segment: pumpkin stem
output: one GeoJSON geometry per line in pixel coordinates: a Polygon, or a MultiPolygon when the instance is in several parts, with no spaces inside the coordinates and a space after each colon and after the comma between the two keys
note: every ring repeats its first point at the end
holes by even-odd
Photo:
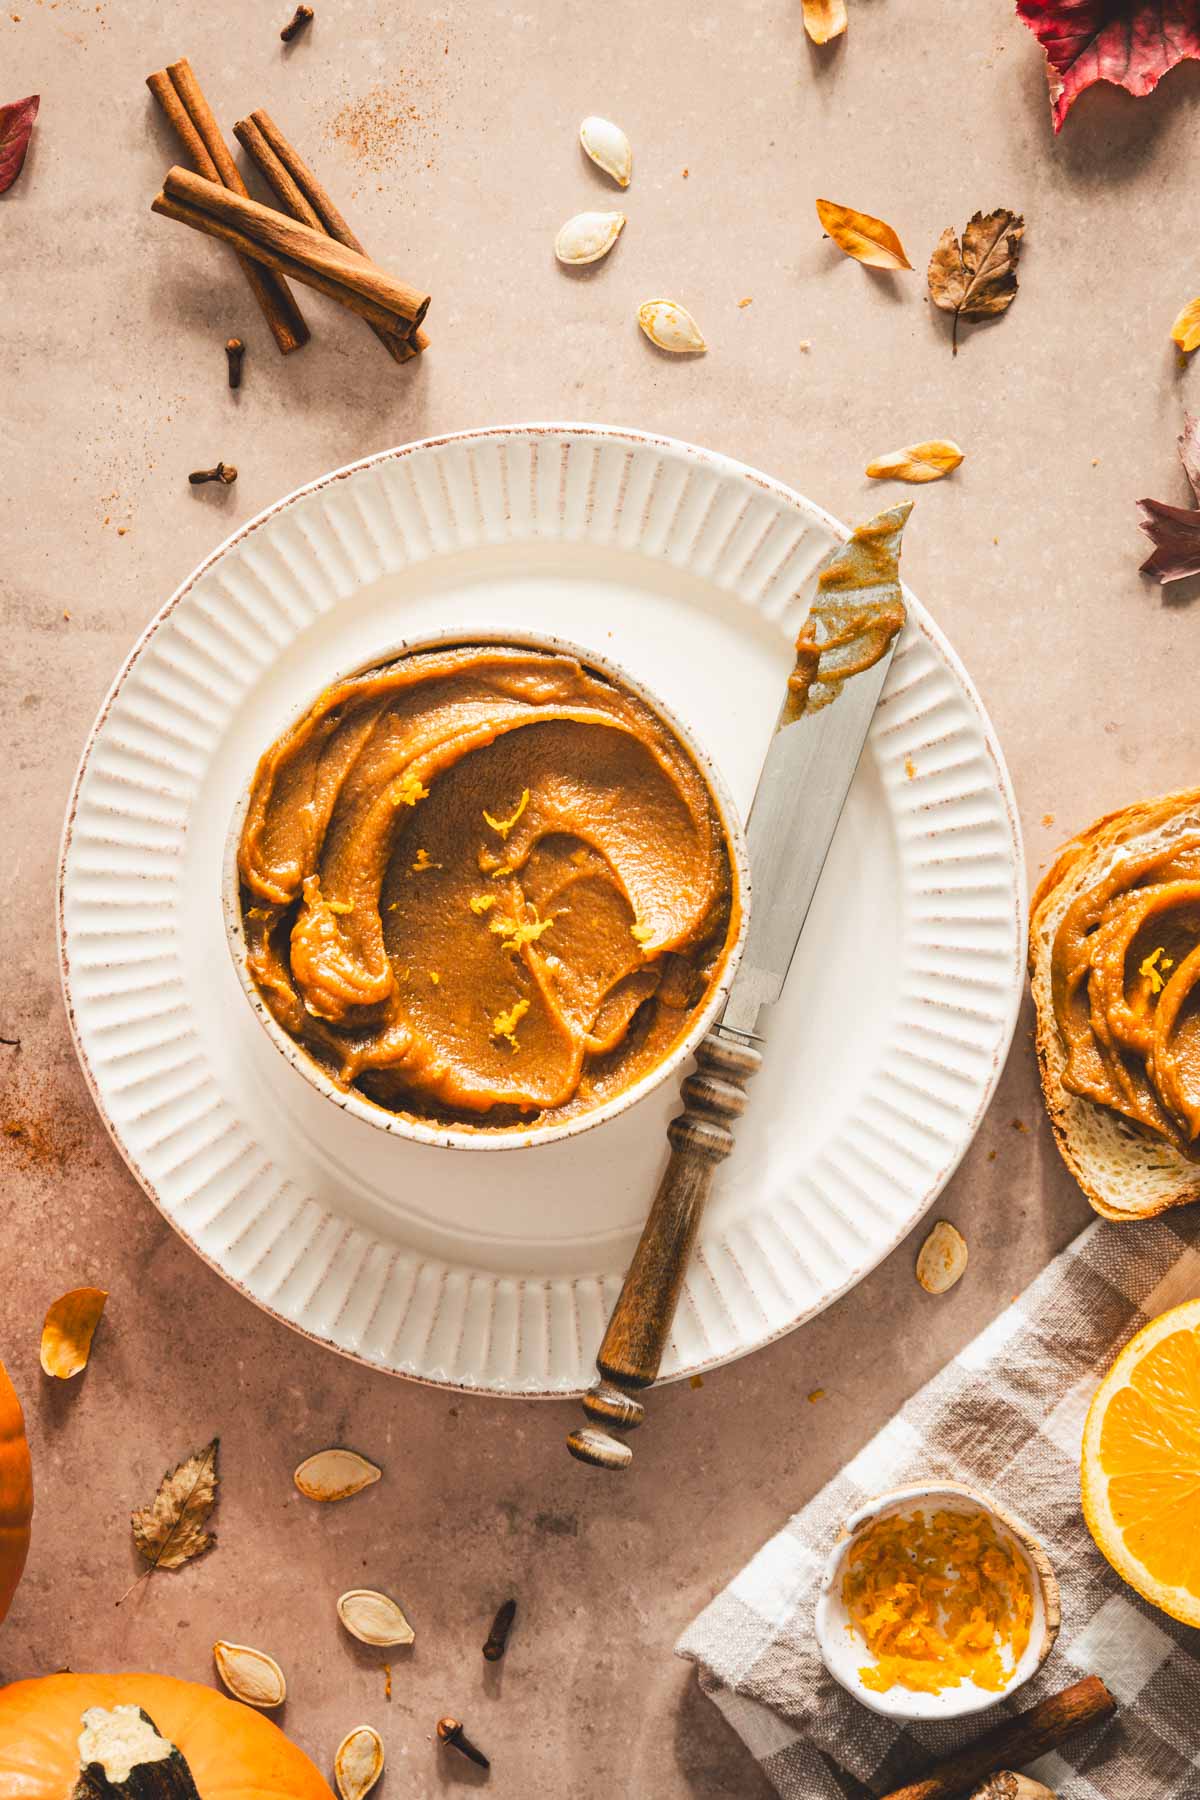
{"type": "Polygon", "coordinates": [[[91,1707],[82,1716],[82,1729],[78,1742],[81,1774],[69,1800],[201,1800],[187,1763],[179,1749],[162,1736],[147,1712],[133,1705],[119,1705],[110,1710],[91,1707]]]}

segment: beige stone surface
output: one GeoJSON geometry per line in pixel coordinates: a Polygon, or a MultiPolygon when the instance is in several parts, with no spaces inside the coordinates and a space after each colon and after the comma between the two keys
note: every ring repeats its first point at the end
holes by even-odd
{"type": "Polygon", "coordinates": [[[915,1237],[836,1308],[749,1361],[658,1396],[630,1478],[607,1481],[569,1462],[561,1445],[573,1408],[460,1399],[368,1373],[305,1342],[234,1294],[173,1236],[106,1141],[80,1079],[59,999],[52,892],[61,816],[85,730],[132,640],[194,563],[241,520],[331,466],[425,433],[517,419],[576,417],[663,429],[761,465],[847,518],[899,496],[860,473],[870,457],[921,437],[953,436],[967,454],[953,478],[922,491],[906,547],[907,577],[959,649],[995,718],[1021,800],[1032,874],[1061,836],[1104,809],[1196,778],[1192,585],[1166,599],[1138,574],[1137,495],[1185,500],[1173,443],[1188,385],[1166,333],[1196,285],[1194,139],[1200,70],[1180,68],[1150,100],[1092,93],[1053,140],[1039,50],[1004,0],[852,0],[849,38],[819,53],[802,36],[799,0],[489,1],[416,7],[411,0],[316,0],[316,28],[286,52],[277,39],[291,0],[9,0],[0,21],[0,99],[42,92],[36,138],[21,183],[0,201],[0,585],[6,630],[2,1020],[2,1116],[0,1347],[28,1407],[39,1500],[30,1569],[0,1640],[0,1673],[147,1665],[208,1681],[215,1637],[263,1646],[288,1670],[285,1727],[327,1767],[342,1732],[365,1718],[385,1733],[391,1762],[380,1796],[429,1795],[472,1779],[430,1742],[437,1715],[453,1709],[493,1755],[496,1793],[583,1799],[764,1794],[759,1775],[670,1651],[677,1630],[776,1525],[1029,1279],[1086,1218],[1040,1117],[1025,1016],[994,1107],[939,1206],[971,1243],[969,1275],[940,1300],[914,1284],[915,1237]],[[393,368],[358,321],[306,296],[313,343],[281,360],[227,255],[147,210],[174,148],[142,85],[147,71],[188,54],[223,123],[264,104],[318,164],[375,255],[432,289],[431,352],[417,367],[393,368]],[[957,360],[919,274],[873,277],[822,241],[812,204],[820,194],[881,214],[896,226],[920,271],[942,227],[1000,203],[1024,210],[1029,227],[1017,304],[999,325],[966,332],[957,360]],[[113,1605],[135,1572],[126,1519],[171,1461],[218,1431],[224,1443],[219,1549],[113,1605]],[[625,235],[606,262],[574,276],[554,265],[553,234],[569,214],[615,200],[574,142],[579,118],[595,110],[620,120],[636,150],[625,235]],[[36,1366],[39,1320],[54,1295],[84,1281],[112,1289],[89,1372],[52,1388],[36,1366]],[[386,1700],[380,1657],[339,1634],[334,1597],[361,1583],[394,1591],[418,1629],[386,1700]],[[386,1479],[344,1507],[317,1513],[289,1484],[301,1455],[340,1439],[382,1462],[386,1479]],[[664,292],[692,308],[711,346],[703,361],[667,361],[636,331],[636,304],[664,292]],[[488,1675],[478,1652],[492,1607],[512,1591],[522,1608],[508,1661],[488,1675]],[[223,457],[242,471],[233,490],[188,489],[186,471],[223,457]],[[222,343],[234,331],[249,345],[242,393],[226,390],[222,343]]]}

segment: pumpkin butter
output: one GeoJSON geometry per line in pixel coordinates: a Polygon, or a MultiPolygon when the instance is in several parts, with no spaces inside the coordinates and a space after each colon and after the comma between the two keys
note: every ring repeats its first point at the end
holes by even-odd
{"type": "Polygon", "coordinates": [[[1194,1162],[1200,1158],[1200,834],[1191,830],[1152,847],[1127,851],[1069,905],[1056,933],[1051,962],[1053,1014],[1067,1055],[1062,1086],[1121,1115],[1143,1134],[1162,1139],[1194,1162]]]}
{"type": "Polygon", "coordinates": [[[656,711],[626,688],[568,655],[485,644],[415,653],[336,684],[264,754],[257,769],[238,851],[249,971],[274,1018],[336,1080],[394,1111],[429,1121],[488,1129],[550,1125],[603,1104],[657,1066],[684,1036],[719,975],[738,924],[736,880],[717,806],[694,760],[656,711]]]}

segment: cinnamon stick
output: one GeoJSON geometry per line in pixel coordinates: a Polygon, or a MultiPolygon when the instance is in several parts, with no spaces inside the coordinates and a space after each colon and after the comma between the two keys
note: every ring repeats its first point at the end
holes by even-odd
{"type": "MultiPolygon", "coordinates": [[[[211,183],[233,187],[245,195],[245,187],[189,63],[185,59],[147,77],[147,85],[182,142],[199,175],[211,183]]],[[[307,343],[310,334],[293,295],[277,273],[242,255],[239,260],[249,285],[282,354],[287,354],[307,343]]]]}
{"type": "Polygon", "coordinates": [[[380,321],[406,321],[409,327],[419,324],[429,306],[429,296],[381,269],[367,257],[269,207],[212,183],[180,167],[173,167],[164,178],[163,191],[165,198],[236,232],[244,242],[246,253],[276,270],[328,294],[348,306],[380,321]]]}
{"type": "Polygon", "coordinates": [[[1116,1702],[1099,1677],[1089,1676],[1056,1694],[1046,1697],[1034,1707],[1003,1722],[991,1732],[934,1767],[924,1778],[893,1791],[884,1800],[958,1800],[990,1775],[1004,1769],[1016,1769],[1037,1759],[1078,1731],[1110,1717],[1116,1711],[1116,1702]]]}
{"type": "MultiPolygon", "coordinates": [[[[258,109],[247,118],[234,123],[234,134],[291,216],[313,229],[321,231],[362,255],[368,254],[311,169],[263,109],[258,109]]],[[[428,346],[428,337],[418,325],[407,340],[371,326],[395,361],[405,361],[428,346]]]]}

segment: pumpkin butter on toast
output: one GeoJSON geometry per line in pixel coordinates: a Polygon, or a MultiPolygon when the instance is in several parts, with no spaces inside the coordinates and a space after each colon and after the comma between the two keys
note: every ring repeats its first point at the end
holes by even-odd
{"type": "Polygon", "coordinates": [[[1032,901],[1029,958],[1037,1021],[1036,1041],[1044,1096],[1061,1154],[1097,1211],[1110,1219],[1144,1218],[1200,1198],[1200,788],[1135,804],[1103,817],[1064,846],[1040,883],[1032,901]]]}

